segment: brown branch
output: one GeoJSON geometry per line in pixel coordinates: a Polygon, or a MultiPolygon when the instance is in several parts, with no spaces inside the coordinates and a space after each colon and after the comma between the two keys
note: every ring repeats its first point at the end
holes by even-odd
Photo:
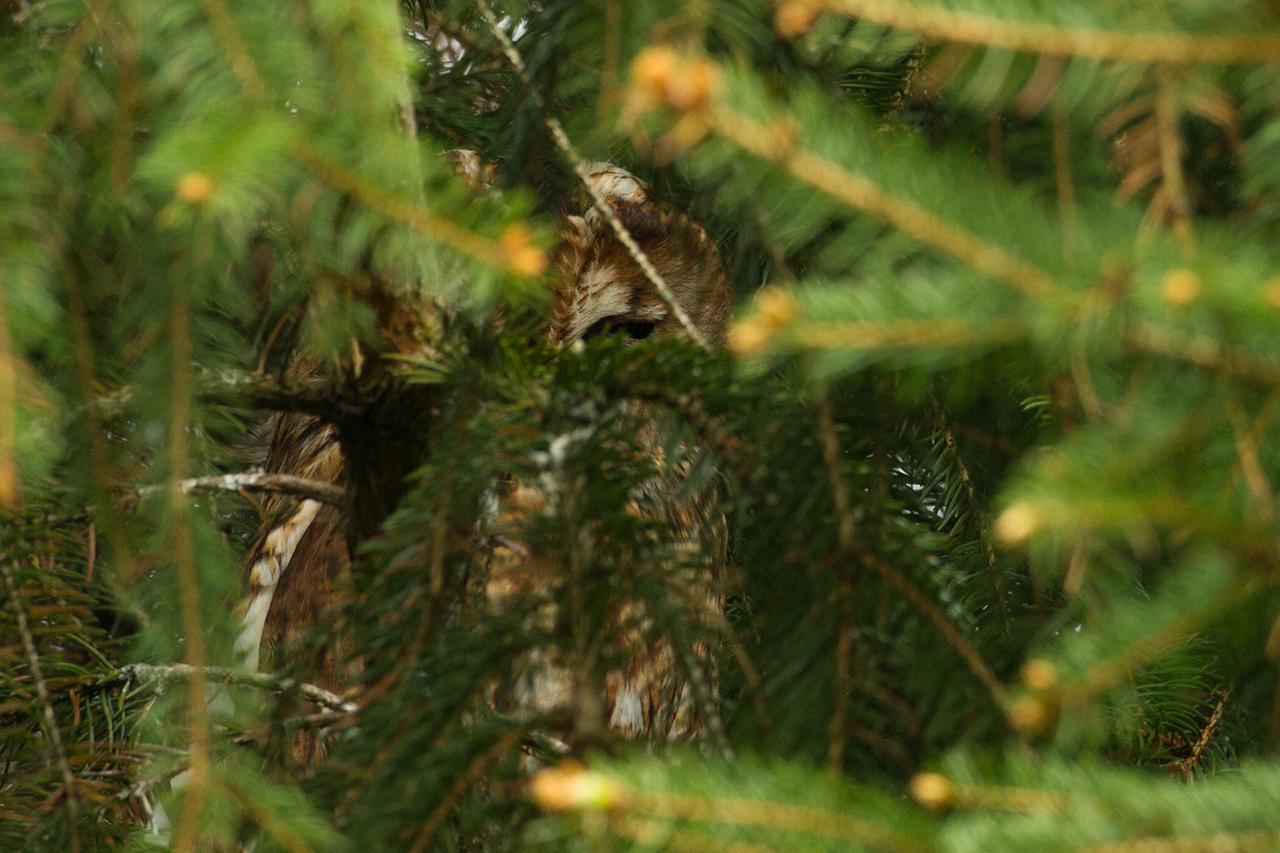
{"type": "Polygon", "coordinates": [[[79,801],[74,776],[71,770],[41,667],[35,643],[21,598],[8,562],[0,558],[0,574],[14,610],[16,624],[41,709],[44,734],[47,739],[49,751],[62,776],[68,817],[68,830],[71,849],[75,853],[80,849],[78,830],[78,811],[79,801]]]}
{"type": "Polygon", "coordinates": [[[840,773],[843,767],[847,728],[847,693],[852,657],[852,607],[855,590],[854,562],[856,558],[855,525],[834,418],[829,399],[824,396],[818,404],[818,435],[827,472],[837,524],[837,539],[841,560],[841,573],[837,602],[838,611],[833,692],[833,710],[829,725],[827,759],[831,773],[840,773]]]}
{"type": "Polygon", "coordinates": [[[1206,64],[1271,63],[1280,55],[1280,33],[1215,35],[1200,35],[1183,32],[1128,32],[1095,28],[1080,28],[1011,20],[991,15],[925,6],[893,0],[826,0],[827,7],[841,14],[890,27],[911,30],[939,40],[1023,52],[1108,60],[1179,65],[1206,64]]]}
{"type": "Polygon", "coordinates": [[[1208,745],[1221,721],[1224,714],[1226,704],[1231,694],[1231,690],[1229,686],[1221,695],[1213,711],[1202,730],[1189,755],[1173,763],[1173,769],[1184,778],[1190,778],[1199,764],[1208,745]]]}

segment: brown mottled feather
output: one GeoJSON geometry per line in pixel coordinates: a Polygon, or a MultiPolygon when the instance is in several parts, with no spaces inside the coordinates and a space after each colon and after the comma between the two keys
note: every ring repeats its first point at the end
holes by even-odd
{"type": "MultiPolygon", "coordinates": [[[[261,530],[248,556],[251,601],[240,649],[254,662],[260,647],[262,667],[273,670],[289,662],[305,677],[336,688],[333,650],[321,650],[314,659],[302,661],[285,651],[317,622],[350,562],[343,511],[273,495],[264,508],[273,522],[261,530]],[[264,616],[260,638],[255,638],[250,616],[264,616]],[[264,614],[256,610],[266,594],[270,605],[264,614]],[[279,564],[274,577],[266,568],[279,564]]],[[[605,676],[602,714],[612,729],[627,736],[678,738],[698,731],[704,724],[688,674],[691,668],[702,672],[704,693],[714,693],[715,676],[709,647],[697,642],[685,654],[668,638],[654,637],[650,617],[639,603],[631,603],[613,616],[624,664],[605,676]]],[[[559,346],[578,340],[594,324],[607,320],[653,322],[655,335],[679,333],[677,321],[597,210],[568,218],[555,256],[559,281],[552,302],[548,336],[559,346]]],[[[688,217],[650,198],[646,187],[624,170],[601,164],[592,177],[670,287],[676,299],[712,346],[724,342],[729,308],[729,294],[718,252],[704,230],[688,217]]],[[[669,464],[654,420],[637,405],[637,449],[654,458],[654,478],[627,506],[631,513],[663,521],[670,532],[674,565],[654,568],[672,574],[673,586],[689,591],[691,611],[722,613],[719,574],[727,557],[724,521],[712,495],[682,496],[689,463],[669,464]]],[[[516,482],[501,492],[495,532],[511,531],[512,537],[496,536],[487,594],[493,607],[546,593],[549,578],[560,570],[517,540],[522,524],[547,508],[547,497],[536,484],[516,482]]],[[[344,461],[333,429],[306,415],[285,415],[275,418],[266,469],[338,484],[345,483],[344,461]]],[[[518,682],[502,692],[517,708],[549,714],[565,711],[573,695],[572,675],[562,661],[546,653],[530,653],[518,682]]],[[[305,763],[315,757],[319,744],[309,739],[294,745],[294,758],[305,763]]],[[[554,619],[555,602],[549,601],[538,618],[554,619]]],[[[290,372],[305,373],[304,364],[290,372]]]]}

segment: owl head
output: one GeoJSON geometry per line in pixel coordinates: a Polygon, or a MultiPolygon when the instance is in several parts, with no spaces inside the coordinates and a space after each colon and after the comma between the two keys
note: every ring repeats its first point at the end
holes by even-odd
{"type": "MultiPolygon", "coordinates": [[[[633,341],[680,332],[680,323],[631,255],[616,236],[605,215],[593,207],[581,215],[569,215],[555,257],[559,275],[553,299],[549,334],[553,344],[562,345],[612,333],[633,341]]],[[[589,167],[592,182],[670,287],[675,299],[713,348],[724,342],[730,306],[729,293],[719,253],[705,231],[691,219],[652,198],[647,186],[632,174],[611,164],[597,163],[589,167]]]]}

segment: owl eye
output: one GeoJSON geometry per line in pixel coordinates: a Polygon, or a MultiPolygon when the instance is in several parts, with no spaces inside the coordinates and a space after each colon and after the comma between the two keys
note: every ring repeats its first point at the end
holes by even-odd
{"type": "Polygon", "coordinates": [[[636,341],[646,339],[652,335],[658,325],[656,320],[641,320],[629,319],[624,315],[616,315],[598,320],[589,327],[582,336],[583,341],[588,340],[601,335],[614,334],[624,335],[628,340],[636,341]]]}

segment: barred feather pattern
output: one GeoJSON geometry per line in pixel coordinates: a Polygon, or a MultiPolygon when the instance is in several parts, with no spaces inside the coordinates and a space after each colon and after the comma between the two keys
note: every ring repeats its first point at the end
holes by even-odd
{"type": "MultiPolygon", "coordinates": [[[[274,669],[283,663],[282,652],[315,624],[350,561],[342,511],[334,507],[274,494],[263,507],[268,519],[249,550],[248,595],[236,648],[250,668],[274,669]]],[[[605,675],[600,709],[609,729],[628,737],[677,738],[694,734],[704,726],[716,691],[710,649],[702,641],[681,647],[653,630],[652,617],[637,603],[625,605],[613,618],[625,664],[605,675]]],[[[555,259],[559,275],[547,332],[554,344],[565,346],[601,331],[640,330],[640,336],[677,334],[680,325],[598,210],[567,216],[555,259]]],[[[728,289],[717,249],[704,230],[690,218],[651,198],[648,187],[627,171],[607,164],[594,164],[591,177],[668,284],[677,301],[713,346],[724,341],[729,309],[728,289]]],[[[682,459],[666,460],[654,420],[636,405],[638,447],[654,460],[653,478],[632,497],[627,511],[662,522],[670,529],[670,565],[651,567],[686,594],[690,613],[723,612],[718,575],[726,560],[725,524],[712,493],[684,496],[683,482],[698,448],[676,448],[682,459]]],[[[516,483],[499,493],[497,519],[492,528],[494,543],[486,597],[493,608],[548,591],[550,566],[518,541],[521,526],[538,513],[554,510],[555,453],[572,451],[570,436],[553,444],[538,483],[516,483]]],[[[274,418],[265,470],[345,485],[345,463],[334,429],[307,415],[285,414],[274,418]]],[[[556,655],[532,651],[497,701],[527,712],[553,715],[566,711],[573,698],[575,673],[556,655]]],[[[481,186],[492,174],[464,151],[449,154],[473,183],[481,186]]],[[[307,667],[321,683],[336,688],[333,649],[307,667]]],[[[294,747],[297,760],[315,758],[316,742],[294,747]]],[[[540,618],[555,619],[556,602],[547,601],[540,618]]],[[[293,364],[291,374],[307,374],[306,364],[293,364]]]]}
{"type": "MultiPolygon", "coordinates": [[[[707,643],[661,635],[641,602],[627,602],[611,618],[612,638],[625,662],[605,675],[599,712],[611,730],[624,736],[655,740],[684,738],[701,731],[715,714],[716,676],[707,643]]],[[[598,209],[568,217],[556,258],[561,280],[553,298],[549,337],[562,347],[601,332],[643,337],[679,334],[680,325],[598,209]]],[[[727,527],[711,488],[691,497],[684,486],[698,448],[675,447],[680,459],[667,459],[656,419],[639,404],[631,405],[629,415],[636,420],[636,447],[653,461],[653,474],[628,502],[628,513],[660,522],[668,535],[664,564],[638,568],[659,575],[684,598],[683,609],[702,627],[719,620],[704,617],[724,612],[720,576],[727,559],[727,527]]],[[[608,164],[592,164],[591,178],[666,282],[677,301],[710,343],[722,344],[731,300],[718,251],[706,232],[690,218],[653,199],[644,183],[627,171],[608,164]]],[[[549,626],[557,618],[565,596],[566,572],[519,543],[519,528],[533,515],[556,512],[558,456],[572,451],[574,435],[551,438],[537,483],[518,483],[501,499],[488,590],[491,607],[502,608],[516,600],[527,606],[531,596],[539,599],[538,618],[549,626]]],[[[516,683],[496,692],[501,703],[545,717],[579,717],[596,712],[579,694],[583,661],[569,661],[562,650],[536,650],[521,661],[516,683]]]]}

